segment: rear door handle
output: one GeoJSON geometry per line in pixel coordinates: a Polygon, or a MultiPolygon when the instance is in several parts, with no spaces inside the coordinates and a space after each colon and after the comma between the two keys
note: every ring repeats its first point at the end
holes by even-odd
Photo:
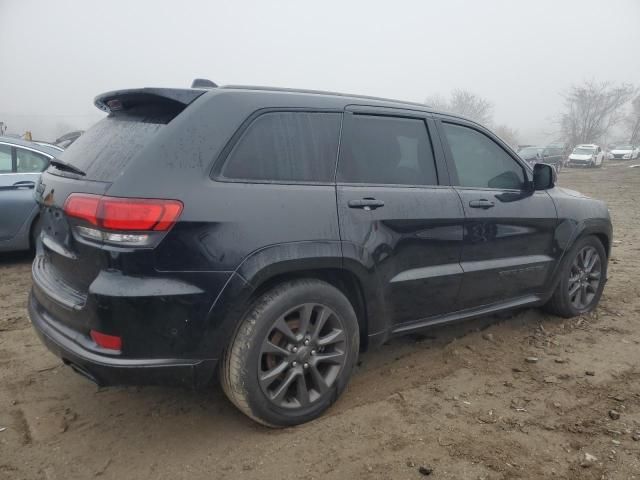
{"type": "Polygon", "coordinates": [[[13,187],[17,188],[21,188],[32,189],[36,186],[34,181],[20,181],[13,184],[13,187]]]}
{"type": "Polygon", "coordinates": [[[384,201],[373,198],[365,198],[361,199],[355,200],[350,200],[348,203],[349,208],[358,208],[366,210],[374,210],[381,207],[385,205],[384,201]]]}
{"type": "Polygon", "coordinates": [[[494,207],[495,203],[486,199],[480,199],[478,200],[473,200],[469,202],[469,206],[472,208],[476,208],[487,209],[494,207]]]}

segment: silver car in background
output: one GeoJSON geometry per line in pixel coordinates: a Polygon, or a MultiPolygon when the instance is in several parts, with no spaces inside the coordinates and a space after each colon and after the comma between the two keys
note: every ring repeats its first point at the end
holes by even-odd
{"type": "Polygon", "coordinates": [[[640,147],[628,144],[620,144],[622,145],[617,145],[612,148],[609,154],[609,159],[634,160],[638,159],[640,156],[640,147]]]}
{"type": "Polygon", "coordinates": [[[48,166],[52,158],[61,153],[60,149],[53,147],[15,138],[0,136],[0,252],[26,250],[32,248],[34,240],[39,233],[38,222],[38,210],[34,198],[33,191],[40,175],[48,166]]]}

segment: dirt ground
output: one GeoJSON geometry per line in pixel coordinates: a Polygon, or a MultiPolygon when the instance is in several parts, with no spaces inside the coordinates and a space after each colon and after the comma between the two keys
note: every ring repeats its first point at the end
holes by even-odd
{"type": "Polygon", "coordinates": [[[623,479],[640,477],[640,169],[612,161],[603,168],[566,170],[560,176],[560,184],[608,201],[613,216],[615,236],[608,283],[598,310],[588,316],[567,320],[529,309],[506,317],[493,317],[431,330],[426,335],[398,338],[376,351],[365,354],[345,394],[323,418],[300,427],[283,430],[264,429],[236,411],[217,387],[204,392],[165,388],[98,388],[65,367],[41,345],[29,324],[25,306],[29,284],[30,257],[11,255],[0,256],[0,479],[179,479],[421,479],[503,479],[518,478],[623,479]],[[537,362],[527,362],[526,357],[537,357],[537,362]]]}

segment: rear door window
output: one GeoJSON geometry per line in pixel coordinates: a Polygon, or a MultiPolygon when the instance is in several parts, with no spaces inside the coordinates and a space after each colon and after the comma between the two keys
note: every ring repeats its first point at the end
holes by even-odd
{"type": "Polygon", "coordinates": [[[12,147],[8,145],[4,145],[0,144],[0,173],[12,173],[12,160],[11,149],[12,147]]]}
{"type": "Polygon", "coordinates": [[[341,114],[337,113],[309,112],[270,112],[260,116],[251,123],[229,155],[221,173],[224,178],[240,180],[282,182],[315,182],[328,183],[333,181],[337,153],[341,114]]]}
{"type": "Polygon", "coordinates": [[[344,140],[341,145],[341,153],[338,171],[338,180],[345,183],[420,185],[437,185],[438,181],[433,152],[426,125],[424,120],[398,117],[354,114],[350,117],[344,140]]]}

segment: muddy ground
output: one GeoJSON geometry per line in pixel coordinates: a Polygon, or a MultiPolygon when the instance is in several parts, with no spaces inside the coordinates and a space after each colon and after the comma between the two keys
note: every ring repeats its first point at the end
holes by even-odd
{"type": "Polygon", "coordinates": [[[608,200],[613,217],[615,236],[608,283],[598,310],[588,316],[566,320],[535,310],[518,311],[509,318],[488,318],[433,330],[427,336],[398,338],[379,350],[366,354],[345,394],[323,418],[301,427],[275,431],[259,426],[235,410],[217,387],[204,392],[164,388],[119,388],[99,389],[64,366],[40,344],[30,327],[25,308],[29,283],[30,257],[11,255],[0,256],[0,479],[174,479],[178,478],[201,479],[420,479],[430,471],[429,479],[497,479],[520,478],[619,479],[640,478],[640,442],[631,438],[640,427],[640,168],[624,163],[609,163],[605,168],[570,170],[561,173],[560,184],[608,200]],[[539,358],[535,364],[524,361],[531,356],[539,358]],[[619,418],[611,419],[610,410],[618,411],[619,418]]]}

